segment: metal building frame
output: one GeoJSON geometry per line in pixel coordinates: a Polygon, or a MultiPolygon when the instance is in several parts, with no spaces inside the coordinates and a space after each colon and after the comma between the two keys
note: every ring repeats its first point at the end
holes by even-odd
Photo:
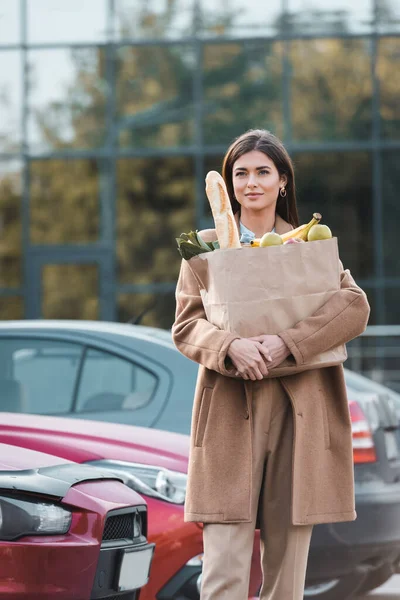
{"type": "MultiPolygon", "coordinates": [[[[242,37],[203,39],[195,35],[175,40],[115,40],[114,32],[115,14],[115,0],[108,0],[107,29],[106,41],[97,43],[42,43],[28,44],[27,27],[27,0],[17,0],[20,10],[20,44],[0,44],[0,51],[17,50],[21,52],[22,70],[22,145],[20,153],[0,153],[0,161],[14,159],[22,160],[22,198],[21,202],[23,269],[23,285],[17,288],[0,288],[0,297],[24,297],[25,318],[38,318],[41,313],[41,287],[38,282],[42,265],[48,264],[71,263],[77,264],[98,263],[100,286],[99,293],[100,303],[99,318],[103,320],[116,320],[117,294],[122,293],[162,293],[175,290],[175,282],[147,284],[119,284],[116,278],[116,243],[115,234],[116,208],[114,200],[116,196],[116,162],[118,158],[184,155],[193,157],[195,168],[195,214],[197,228],[209,227],[210,223],[204,215],[204,157],[208,154],[224,154],[226,146],[209,146],[204,143],[202,125],[202,110],[203,88],[202,61],[204,44],[216,44],[227,41],[242,43],[247,39],[242,37]],[[116,110],[114,53],[119,46],[189,45],[193,48],[197,67],[194,71],[193,84],[195,103],[195,132],[193,145],[188,147],[144,149],[117,148],[115,118],[116,110]],[[54,151],[37,154],[30,152],[27,141],[28,97],[28,49],[73,48],[103,47],[106,55],[106,79],[109,84],[106,113],[106,141],[102,147],[85,150],[54,151]],[[101,226],[99,241],[90,244],[36,245],[30,244],[30,195],[29,164],[36,159],[47,160],[68,158],[92,158],[101,160],[104,170],[100,179],[100,200],[101,226]]],[[[382,37],[400,37],[399,30],[383,34],[378,32],[379,0],[370,0],[373,4],[374,24],[370,34],[300,35],[283,34],[271,36],[247,38],[253,41],[283,41],[283,111],[285,127],[284,139],[289,152],[370,151],[372,156],[374,263],[374,278],[359,281],[360,285],[371,287],[375,290],[376,318],[378,324],[385,324],[385,311],[384,290],[388,288],[400,288],[400,277],[385,277],[383,244],[382,165],[382,150],[400,150],[400,140],[381,140],[379,79],[376,72],[378,40],[382,37]],[[290,102],[290,70],[289,53],[291,40],[334,38],[370,38],[372,48],[371,67],[373,89],[372,102],[372,137],[366,141],[291,143],[290,102]]],[[[202,15],[199,0],[194,0],[195,22],[200,30],[202,15]]],[[[282,0],[282,15],[288,12],[288,0],[282,0]]]]}

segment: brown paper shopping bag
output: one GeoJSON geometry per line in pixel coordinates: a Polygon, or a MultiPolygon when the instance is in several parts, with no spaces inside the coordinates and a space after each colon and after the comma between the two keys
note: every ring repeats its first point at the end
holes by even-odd
{"type": "MultiPolygon", "coordinates": [[[[194,257],[188,261],[192,271],[198,282],[207,319],[218,328],[246,337],[268,334],[277,334],[313,314],[335,294],[340,287],[340,267],[337,238],[326,240],[260,248],[243,247],[238,249],[217,250],[194,257]]],[[[345,344],[314,357],[310,363],[297,366],[292,356],[270,372],[271,376],[283,376],[315,368],[331,366],[343,363],[347,357],[345,344]]]]}

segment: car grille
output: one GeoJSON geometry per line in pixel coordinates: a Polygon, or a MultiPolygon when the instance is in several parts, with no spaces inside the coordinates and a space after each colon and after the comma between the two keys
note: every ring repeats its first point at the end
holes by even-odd
{"type": "Polygon", "coordinates": [[[110,516],[107,518],[103,534],[103,541],[115,540],[128,539],[133,539],[133,526],[134,514],[133,512],[125,514],[110,516]]]}

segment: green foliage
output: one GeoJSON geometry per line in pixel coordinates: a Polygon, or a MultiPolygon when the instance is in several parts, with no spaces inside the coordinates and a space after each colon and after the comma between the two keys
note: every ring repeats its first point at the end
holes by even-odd
{"type": "Polygon", "coordinates": [[[31,218],[30,239],[33,244],[57,244],[88,243],[97,241],[99,236],[100,218],[100,206],[99,197],[100,175],[97,160],[57,160],[37,161],[31,162],[30,175],[30,212],[31,218]]]}
{"type": "Polygon", "coordinates": [[[77,264],[50,265],[45,266],[42,273],[43,297],[42,309],[44,318],[53,319],[66,319],[70,318],[87,319],[99,319],[99,301],[98,297],[99,283],[99,274],[97,265],[77,264]]]}
{"type": "Polygon", "coordinates": [[[177,232],[194,227],[194,168],[192,159],[187,157],[166,157],[155,159],[122,159],[118,161],[117,180],[117,242],[118,278],[121,283],[147,283],[176,281],[180,265],[180,258],[176,250],[175,240],[177,232]]]}
{"type": "Polygon", "coordinates": [[[178,246],[178,250],[183,259],[189,260],[193,257],[206,252],[210,252],[214,250],[219,248],[219,242],[205,242],[200,235],[197,230],[195,231],[190,231],[189,234],[182,233],[180,237],[176,239],[178,246]]]}
{"type": "Polygon", "coordinates": [[[8,169],[2,174],[0,170],[0,287],[20,287],[22,278],[22,258],[21,219],[20,199],[21,191],[21,175],[19,165],[15,165],[11,163],[7,165],[8,169]]]}

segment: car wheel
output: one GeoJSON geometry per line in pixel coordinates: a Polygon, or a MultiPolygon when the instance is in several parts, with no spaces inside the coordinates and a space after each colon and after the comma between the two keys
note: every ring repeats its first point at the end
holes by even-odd
{"type": "Polygon", "coordinates": [[[364,594],[379,587],[391,578],[396,571],[392,563],[385,563],[385,564],[367,574],[365,581],[361,585],[357,592],[360,595],[364,594]]]}
{"type": "Polygon", "coordinates": [[[363,572],[359,573],[353,573],[339,579],[335,579],[310,585],[306,584],[303,596],[304,600],[339,600],[348,600],[353,597],[365,580],[366,576],[366,573],[363,572]]]}

